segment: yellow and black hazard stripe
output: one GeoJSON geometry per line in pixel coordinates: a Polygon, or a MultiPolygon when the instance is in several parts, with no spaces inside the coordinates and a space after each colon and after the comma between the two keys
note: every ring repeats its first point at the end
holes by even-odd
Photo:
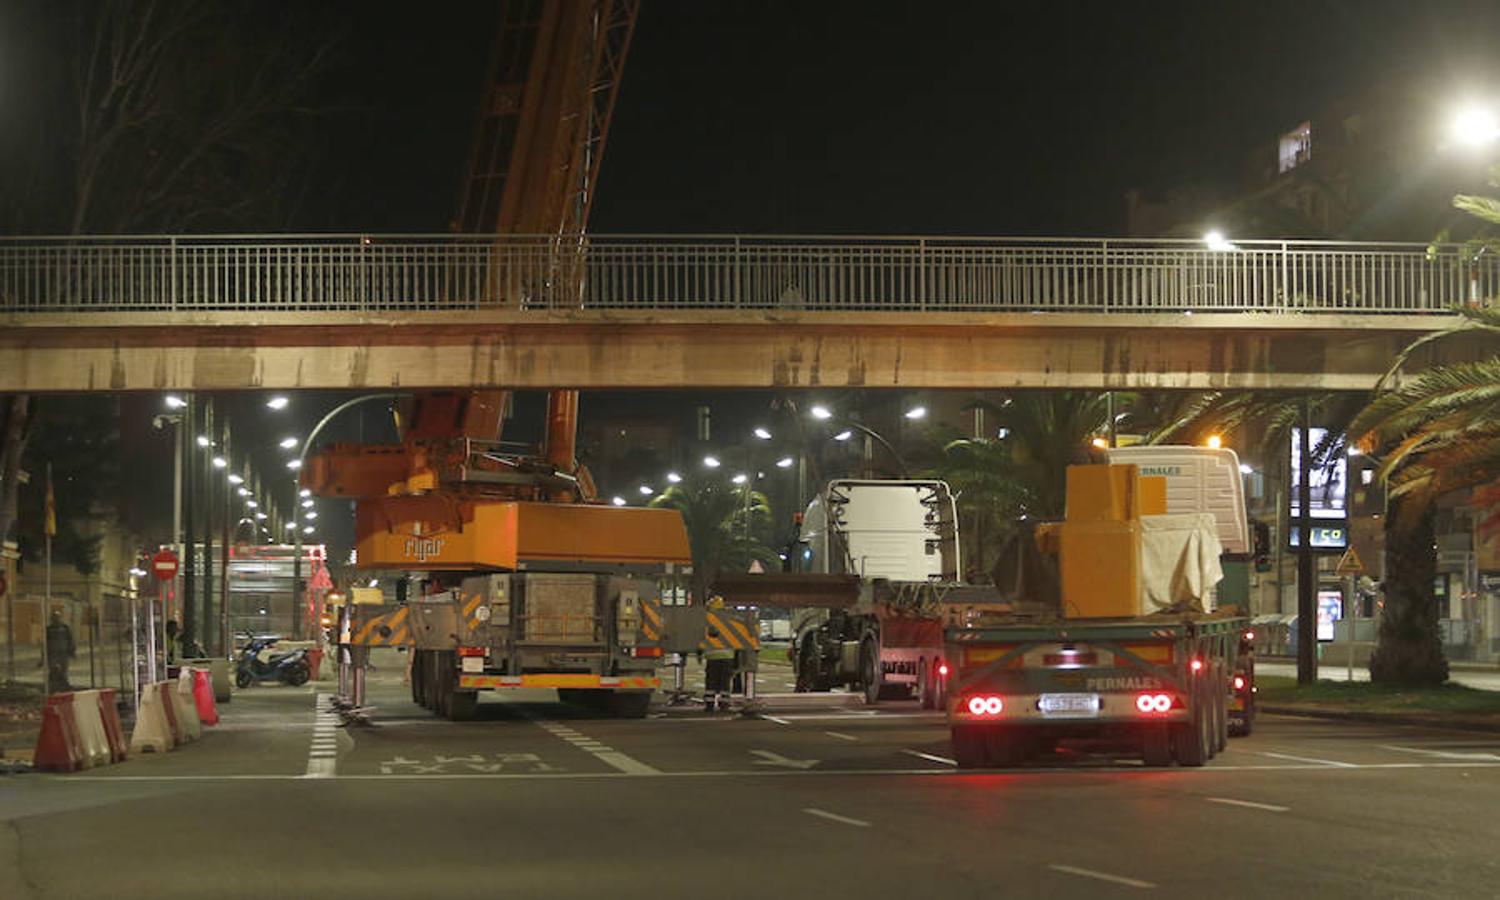
{"type": "Polygon", "coordinates": [[[758,637],[747,623],[722,611],[706,611],[706,629],[704,639],[699,645],[701,649],[734,650],[750,650],[759,648],[758,637]]]}
{"type": "Polygon", "coordinates": [[[400,646],[409,645],[413,643],[408,621],[409,608],[402,606],[390,612],[370,617],[358,625],[351,636],[351,644],[363,646],[400,646]]]}
{"type": "Polygon", "coordinates": [[[466,628],[471,632],[478,630],[484,621],[477,616],[477,611],[483,599],[483,594],[477,594],[464,599],[461,608],[462,615],[466,628]]]}
{"type": "Polygon", "coordinates": [[[640,629],[641,636],[648,641],[655,642],[660,641],[663,633],[663,627],[659,601],[651,600],[641,601],[640,607],[642,614],[640,629]]]}

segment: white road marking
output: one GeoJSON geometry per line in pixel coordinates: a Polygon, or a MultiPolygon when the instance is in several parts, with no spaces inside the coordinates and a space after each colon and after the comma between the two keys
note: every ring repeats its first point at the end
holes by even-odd
{"type": "MultiPolygon", "coordinates": [[[[917,719],[940,720],[945,718],[945,713],[940,712],[922,713],[887,713],[874,710],[852,711],[847,710],[833,714],[789,714],[781,717],[785,722],[798,721],[828,721],[835,720],[850,723],[880,721],[900,719],[917,719]]],[[[770,719],[769,715],[761,718],[770,719]]]]}
{"type": "Polygon", "coordinates": [[[767,715],[762,715],[761,718],[782,725],[789,725],[790,723],[787,719],[779,717],[767,715]]]}
{"type": "Polygon", "coordinates": [[[570,742],[576,748],[589,753],[597,759],[627,775],[658,775],[663,773],[650,766],[584,735],[572,728],[550,720],[533,720],[541,727],[553,735],[570,742]]]}
{"type": "Polygon", "coordinates": [[[1075,875],[1142,889],[1148,889],[1158,887],[1154,883],[1077,867],[1054,863],[1048,865],[1049,869],[1063,873],[1075,875]]]}
{"type": "Polygon", "coordinates": [[[755,749],[748,752],[762,758],[756,761],[758,765],[765,765],[804,770],[810,769],[818,764],[819,760],[814,759],[808,760],[801,760],[791,759],[768,750],[755,749]]]}
{"type": "Polygon", "coordinates": [[[855,736],[839,732],[829,731],[825,731],[824,734],[833,737],[848,741],[856,741],[859,739],[855,736]]]}
{"type": "Polygon", "coordinates": [[[1209,797],[1205,799],[1209,802],[1249,808],[1275,812],[1289,812],[1290,807],[1234,799],[1230,798],[1209,797]]]}
{"type": "Polygon", "coordinates": [[[916,757],[943,764],[950,766],[958,765],[954,759],[926,753],[909,749],[904,749],[900,752],[916,757]]]}
{"type": "Polygon", "coordinates": [[[1458,760],[1493,761],[1500,761],[1500,756],[1493,753],[1463,752],[1391,745],[1381,745],[1382,749],[1414,754],[1418,754],[1436,758],[1458,760]]]}
{"type": "Polygon", "coordinates": [[[337,755],[337,744],[334,730],[338,721],[337,716],[329,706],[331,695],[326,693],[315,693],[315,707],[314,736],[309,749],[308,760],[304,778],[325,778],[336,777],[337,755]]]}
{"type": "Polygon", "coordinates": [[[816,808],[804,808],[802,812],[831,821],[858,827],[870,827],[870,823],[866,821],[844,816],[816,808]]]}
{"type": "MultiPolygon", "coordinates": [[[[662,778],[850,777],[856,778],[925,776],[939,778],[964,777],[976,774],[941,768],[895,769],[823,769],[801,770],[775,768],[754,770],[718,770],[652,771],[651,775],[662,778]]],[[[1500,769],[1500,763],[1411,762],[1407,763],[1355,764],[1338,767],[1324,765],[1220,765],[1174,770],[1174,775],[1206,777],[1234,771],[1316,771],[1326,773],[1338,771],[1432,769],[1500,769]]],[[[622,771],[594,772],[504,773],[449,774],[445,773],[344,774],[329,776],[343,780],[550,780],[605,779],[629,777],[622,771]]],[[[285,781],[302,779],[303,775],[273,774],[172,775],[127,775],[37,774],[28,777],[34,780],[60,782],[146,782],[285,781]]],[[[1029,768],[1008,773],[1005,777],[1054,777],[1058,775],[1093,775],[1104,772],[1126,776],[1156,776],[1160,770],[1144,769],[1137,764],[1114,766],[1061,766],[1029,768]]]]}
{"type": "Polygon", "coordinates": [[[1317,764],[1330,767],[1347,768],[1354,768],[1356,764],[1326,759],[1314,758],[1271,752],[1263,752],[1259,754],[1270,758],[1283,759],[1296,762],[1317,764]]]}

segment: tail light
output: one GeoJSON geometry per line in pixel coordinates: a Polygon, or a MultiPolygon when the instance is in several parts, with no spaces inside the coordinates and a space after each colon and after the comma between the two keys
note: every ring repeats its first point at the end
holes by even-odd
{"type": "Polygon", "coordinates": [[[484,657],[487,650],[483,647],[459,647],[456,654],[461,657],[484,657]]]}
{"type": "Polygon", "coordinates": [[[1001,697],[992,695],[985,696],[973,696],[968,698],[966,706],[970,714],[977,716],[991,716],[998,715],[1003,711],[1004,705],[1001,697]]]}
{"type": "Polygon", "coordinates": [[[1233,679],[1233,690],[1236,692],[1240,692],[1244,690],[1247,682],[1244,676],[1240,675],[1235,675],[1233,679]]]}
{"type": "Polygon", "coordinates": [[[1173,700],[1171,695],[1163,693],[1144,693],[1137,696],[1136,703],[1138,711],[1144,714],[1155,714],[1168,712],[1172,708],[1173,700]]]}
{"type": "Polygon", "coordinates": [[[1202,660],[1198,658],[1193,658],[1190,663],[1190,667],[1193,672],[1196,673],[1202,670],[1204,666],[1204,664],[1202,660]]]}
{"type": "Polygon", "coordinates": [[[632,651],[632,655],[636,658],[657,658],[663,656],[663,651],[661,647],[657,646],[635,646],[632,651]]]}
{"type": "Polygon", "coordinates": [[[949,667],[944,663],[940,663],[937,669],[938,676],[945,679],[949,673],[949,667]]]}
{"type": "Polygon", "coordinates": [[[1245,641],[1253,641],[1255,636],[1254,631],[1248,630],[1243,632],[1242,636],[1245,641]]]}

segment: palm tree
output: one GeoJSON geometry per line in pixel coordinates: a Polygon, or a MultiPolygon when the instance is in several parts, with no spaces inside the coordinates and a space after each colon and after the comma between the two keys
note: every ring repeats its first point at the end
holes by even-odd
{"type": "Polygon", "coordinates": [[[974,581],[974,573],[989,573],[996,561],[996,553],[1015,520],[1023,514],[1026,492],[1014,468],[1009,447],[1003,439],[954,439],[942,445],[942,454],[935,462],[930,474],[945,481],[954,492],[959,521],[966,581],[974,581]]]}
{"type": "Polygon", "coordinates": [[[1109,401],[1104,393],[1039,391],[1013,394],[992,411],[1007,445],[1012,468],[1028,492],[1023,511],[1035,518],[1059,518],[1064,514],[1067,466],[1089,462],[1091,440],[1108,431],[1109,401]]]}
{"type": "Polygon", "coordinates": [[[771,528],[772,513],[765,495],[746,486],[733,485],[721,477],[694,473],[651,501],[651,506],[677,509],[683,517],[694,563],[692,582],[693,595],[699,603],[706,599],[718,574],[726,572],[745,572],[755,560],[767,565],[777,560],[776,552],[766,544],[771,528]]]}

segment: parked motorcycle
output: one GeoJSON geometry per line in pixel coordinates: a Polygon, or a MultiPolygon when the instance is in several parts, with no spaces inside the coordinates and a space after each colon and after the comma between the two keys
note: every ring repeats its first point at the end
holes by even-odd
{"type": "Polygon", "coordinates": [[[293,686],[300,686],[309,680],[311,671],[306,649],[301,648],[280,654],[273,652],[264,660],[260,659],[262,651],[276,643],[278,639],[262,637],[252,639],[245,644],[238,659],[236,681],[237,687],[246,688],[253,684],[268,681],[278,681],[293,686]]]}

